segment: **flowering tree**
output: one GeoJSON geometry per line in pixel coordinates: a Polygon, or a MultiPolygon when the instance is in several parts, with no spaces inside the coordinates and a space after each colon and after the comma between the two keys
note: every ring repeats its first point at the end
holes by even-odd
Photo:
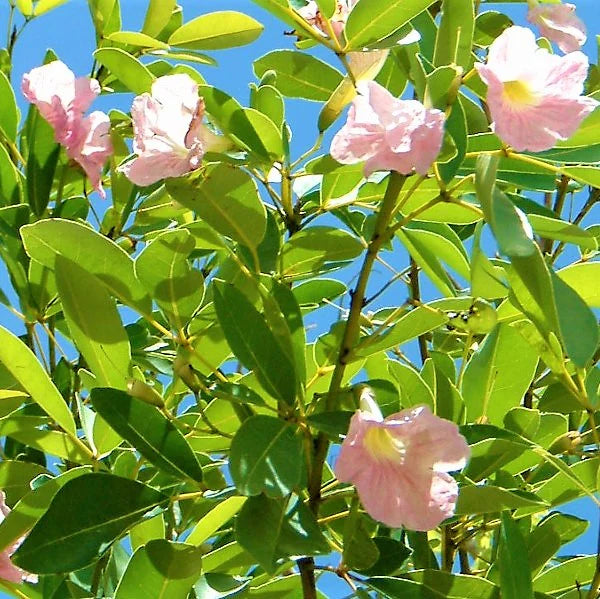
{"type": "Polygon", "coordinates": [[[0,327],[0,489],[0,588],[18,598],[106,597],[140,599],[325,597],[319,579],[336,575],[347,583],[347,596],[362,598],[598,599],[600,588],[600,555],[567,556],[560,548],[585,532],[589,522],[560,511],[560,506],[579,497],[597,503],[600,440],[596,424],[600,393],[598,224],[588,222],[600,197],[599,70],[580,49],[587,36],[572,4],[528,2],[529,29],[475,0],[253,0],[291,31],[288,46],[255,60],[249,107],[210,84],[210,51],[249,44],[261,34],[262,24],[242,13],[221,10],[186,21],[174,0],[149,0],[142,31],[122,31],[119,0],[87,0],[97,40],[91,76],[78,76],[49,49],[44,62],[10,85],[12,51],[24,26],[60,4],[60,0],[9,0],[12,29],[0,65],[0,250],[16,300],[0,299],[23,322],[20,330],[0,327]],[[299,156],[289,149],[293,133],[285,112],[288,97],[321,102],[313,147],[299,156]],[[99,94],[131,93],[131,111],[88,112],[99,94]],[[30,107],[21,122],[15,94],[23,94],[30,107]],[[374,275],[378,263],[394,272],[384,280],[374,275]]]}

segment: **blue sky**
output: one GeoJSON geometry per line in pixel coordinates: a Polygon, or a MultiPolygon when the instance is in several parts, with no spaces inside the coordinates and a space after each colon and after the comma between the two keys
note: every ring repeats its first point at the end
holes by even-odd
{"type": "MultiPolygon", "coordinates": [[[[41,63],[47,48],[52,48],[79,76],[90,72],[95,41],[94,33],[86,3],[82,0],[70,0],[64,5],[31,23],[18,41],[14,55],[13,84],[18,91],[22,74],[41,63]]],[[[265,25],[265,33],[250,46],[212,53],[219,63],[217,68],[202,65],[197,66],[209,83],[226,91],[237,98],[244,104],[248,103],[248,83],[254,81],[251,61],[274,49],[292,47],[293,38],[284,35],[286,25],[276,20],[249,0],[215,0],[211,2],[192,0],[180,0],[186,21],[200,14],[214,10],[239,10],[253,16],[265,25]]],[[[313,144],[316,136],[316,119],[321,105],[305,101],[287,100],[287,112],[294,134],[292,145],[293,154],[297,156],[313,144]]],[[[591,520],[591,527],[584,536],[568,548],[570,553],[594,553],[598,523],[598,514],[585,500],[567,506],[566,511],[591,520]]],[[[577,3],[579,15],[587,22],[589,34],[585,50],[593,63],[597,60],[596,35],[600,29],[597,0],[581,0],[577,3]]],[[[123,30],[138,30],[142,25],[147,4],[147,0],[123,0],[123,30]]],[[[94,105],[94,109],[108,110],[116,107],[127,111],[131,104],[132,94],[118,94],[100,98],[94,105]]],[[[519,4],[489,4],[486,8],[506,11],[519,24],[525,24],[524,16],[527,6],[519,4]]],[[[330,597],[341,597],[348,593],[348,587],[328,574],[329,580],[325,587],[330,597]]],[[[312,323],[318,327],[336,318],[335,310],[322,312],[318,320],[312,323]]],[[[0,8],[0,32],[6,31],[8,4],[5,0],[0,8]]],[[[14,328],[19,325],[6,311],[0,311],[0,324],[14,328]]],[[[397,295],[384,296],[383,305],[405,300],[397,295]]],[[[0,267],[0,286],[6,292],[8,287],[5,273],[0,267]]],[[[384,282],[390,274],[380,270],[376,275],[376,282],[384,282]]],[[[437,292],[426,285],[424,291],[426,296],[437,296],[437,292]]],[[[22,107],[26,106],[17,90],[17,96],[22,107]]],[[[324,51],[317,51],[320,57],[328,59],[324,51]]],[[[330,135],[340,126],[333,125],[330,135]]]]}

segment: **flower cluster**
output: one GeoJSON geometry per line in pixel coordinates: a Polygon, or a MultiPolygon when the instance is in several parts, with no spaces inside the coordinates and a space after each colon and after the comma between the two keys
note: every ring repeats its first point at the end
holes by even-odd
{"type": "Polygon", "coordinates": [[[458,494],[458,484],[448,472],[462,469],[471,453],[456,424],[435,416],[425,405],[405,410],[384,418],[370,393],[367,389],[361,396],[361,409],[354,414],[335,466],[337,480],[354,484],[364,507],[373,518],[391,527],[404,527],[422,532],[435,528],[445,519],[453,515],[458,494]]]}
{"type": "MultiPolygon", "coordinates": [[[[10,558],[11,556],[21,543],[22,539],[18,539],[14,544],[0,552],[0,578],[14,583],[20,583],[25,581],[34,583],[37,582],[37,576],[24,571],[13,564],[10,558]]],[[[4,492],[0,491],[0,523],[11,512],[10,508],[6,505],[4,492]]]]}
{"type": "Polygon", "coordinates": [[[95,111],[85,118],[84,114],[100,91],[100,85],[96,80],[85,77],[76,78],[72,71],[63,63],[57,60],[32,70],[22,78],[22,92],[30,102],[36,105],[41,115],[54,129],[56,141],[66,149],[67,155],[82,167],[95,189],[105,198],[105,193],[102,186],[101,177],[103,166],[113,152],[110,134],[110,121],[107,115],[100,111],[95,111]]]}

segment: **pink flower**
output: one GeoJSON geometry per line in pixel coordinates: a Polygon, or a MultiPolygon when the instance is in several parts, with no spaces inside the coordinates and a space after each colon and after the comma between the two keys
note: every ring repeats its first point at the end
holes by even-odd
{"type": "Polygon", "coordinates": [[[204,101],[198,95],[198,84],[186,74],[159,77],[152,85],[152,95],[146,93],[135,98],[131,110],[135,135],[133,147],[138,157],[118,168],[134,183],[141,186],[147,186],[164,178],[180,176],[198,168],[206,151],[223,149],[228,145],[223,137],[213,134],[202,122],[204,111],[204,101]]]}
{"type": "Polygon", "coordinates": [[[424,531],[434,529],[445,519],[453,515],[458,494],[458,485],[447,472],[463,468],[471,452],[464,438],[459,434],[457,426],[432,414],[426,406],[407,409],[383,419],[378,407],[367,392],[362,394],[360,411],[355,412],[335,466],[335,474],[339,481],[353,484],[366,511],[375,519],[391,527],[405,527],[412,530],[424,531]]]}
{"type": "Polygon", "coordinates": [[[407,175],[414,168],[421,174],[425,175],[439,153],[442,144],[445,115],[437,109],[426,109],[420,102],[413,100],[400,100],[391,95],[385,88],[373,81],[358,83],[357,88],[359,94],[354,100],[349,112],[347,122],[335,136],[332,142],[330,151],[333,158],[344,164],[353,164],[366,160],[364,171],[366,176],[377,170],[393,170],[407,175]]]}
{"type": "Polygon", "coordinates": [[[85,77],[76,78],[72,71],[61,61],[54,61],[30,71],[23,76],[22,85],[23,94],[31,103],[35,104],[43,118],[53,127],[56,141],[65,147],[68,156],[80,164],[94,187],[104,199],[105,195],[101,182],[102,169],[106,161],[112,153],[112,145],[109,132],[110,126],[108,116],[101,112],[93,112],[88,118],[83,115],[100,91],[100,85],[96,80],[85,77]]]}
{"type": "Polygon", "coordinates": [[[566,139],[575,132],[584,118],[600,104],[592,98],[581,96],[588,67],[588,58],[581,52],[573,52],[560,58],[537,46],[533,32],[525,28],[514,26],[505,30],[490,46],[487,65],[480,63],[475,65],[481,77],[488,85],[487,101],[494,121],[492,128],[501,139],[518,151],[527,150],[537,152],[552,148],[558,140],[566,139]]]}
{"type": "Polygon", "coordinates": [[[568,53],[579,50],[586,40],[586,29],[584,24],[575,14],[576,5],[570,4],[549,4],[541,5],[536,3],[535,5],[530,5],[527,15],[527,20],[532,23],[537,25],[542,35],[551,41],[557,44],[563,52],[568,53]]]}
{"type": "MultiPolygon", "coordinates": [[[[37,576],[29,573],[17,567],[11,562],[10,557],[21,543],[22,539],[19,539],[16,543],[0,552],[0,579],[19,584],[24,581],[33,582],[37,582],[37,576]]],[[[0,523],[11,511],[5,503],[5,496],[4,492],[0,491],[0,523]]]]}

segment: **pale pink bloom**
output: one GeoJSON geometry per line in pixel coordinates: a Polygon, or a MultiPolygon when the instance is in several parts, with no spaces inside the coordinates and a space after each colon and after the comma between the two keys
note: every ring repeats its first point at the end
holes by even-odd
{"type": "MultiPolygon", "coordinates": [[[[20,538],[18,541],[0,552],[0,578],[13,583],[20,583],[24,581],[33,582],[37,582],[37,576],[29,573],[19,568],[12,563],[10,557],[18,547],[22,541],[20,538]]],[[[5,495],[3,491],[0,491],[0,523],[11,511],[5,503],[5,495]]]]}
{"type": "Polygon", "coordinates": [[[353,484],[366,511],[375,519],[393,528],[404,527],[412,530],[423,531],[434,529],[445,519],[453,515],[458,495],[458,485],[448,472],[463,468],[470,454],[469,447],[455,424],[434,415],[424,406],[407,409],[383,419],[378,407],[367,392],[362,394],[360,411],[355,412],[335,466],[335,474],[339,481],[353,484]]]}
{"type": "Polygon", "coordinates": [[[418,173],[425,175],[440,151],[442,144],[445,115],[437,109],[426,109],[420,102],[413,100],[400,100],[391,95],[384,87],[373,81],[357,83],[358,94],[350,108],[346,124],[333,138],[330,151],[333,158],[343,164],[352,164],[365,161],[364,172],[366,176],[377,170],[392,170],[408,175],[414,167],[418,173]]]}
{"type": "Polygon", "coordinates": [[[107,159],[112,153],[112,145],[109,132],[110,125],[108,116],[98,110],[86,118],[84,114],[100,91],[100,85],[96,80],[85,77],[76,78],[73,72],[63,63],[57,60],[36,68],[25,74],[22,81],[22,90],[26,98],[37,107],[41,115],[54,129],[56,141],[65,147],[68,156],[80,164],[96,190],[105,198],[101,182],[102,169],[107,159]]]}
{"type": "Polygon", "coordinates": [[[204,114],[204,101],[198,95],[198,84],[185,73],[159,77],[152,85],[152,94],[145,93],[135,98],[131,111],[134,129],[134,139],[133,148],[138,157],[118,168],[134,183],[141,186],[147,186],[164,178],[181,176],[198,168],[206,151],[223,149],[228,145],[223,137],[213,134],[202,122],[204,114]]]}
{"type": "Polygon", "coordinates": [[[557,44],[563,52],[568,53],[579,50],[586,41],[586,28],[584,24],[575,14],[576,5],[571,4],[536,4],[530,6],[527,15],[528,21],[537,25],[542,35],[551,41],[557,44]]]}
{"type": "Polygon", "coordinates": [[[588,69],[588,58],[581,52],[573,52],[562,57],[551,54],[546,50],[538,47],[533,32],[526,28],[514,26],[505,30],[490,46],[487,64],[479,63],[475,65],[481,77],[488,85],[487,102],[494,122],[492,128],[501,139],[518,151],[527,150],[537,152],[552,148],[558,140],[567,139],[575,132],[584,118],[594,110],[599,103],[592,98],[581,96],[588,69]]]}

